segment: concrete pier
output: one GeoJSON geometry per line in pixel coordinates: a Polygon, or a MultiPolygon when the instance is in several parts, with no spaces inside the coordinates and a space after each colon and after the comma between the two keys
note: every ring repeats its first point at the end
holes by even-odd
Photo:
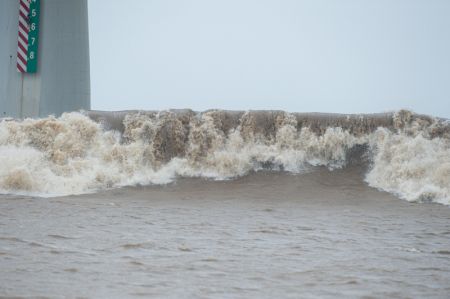
{"type": "Polygon", "coordinates": [[[41,6],[39,35],[38,68],[36,74],[18,72],[16,66],[17,58],[19,0],[1,0],[0,5],[0,117],[12,117],[16,118],[35,117],[42,117],[50,115],[59,115],[64,112],[90,109],[90,86],[88,16],[87,0],[41,0],[41,6]]]}

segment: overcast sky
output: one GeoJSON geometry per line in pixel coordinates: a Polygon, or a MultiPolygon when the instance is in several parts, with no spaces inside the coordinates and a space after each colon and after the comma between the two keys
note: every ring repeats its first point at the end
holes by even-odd
{"type": "Polygon", "coordinates": [[[221,0],[89,0],[92,108],[104,110],[189,108],[200,111],[211,108],[236,109],[279,109],[304,112],[309,111],[356,113],[363,112],[381,112],[403,108],[444,117],[450,117],[450,0],[221,0]]]}

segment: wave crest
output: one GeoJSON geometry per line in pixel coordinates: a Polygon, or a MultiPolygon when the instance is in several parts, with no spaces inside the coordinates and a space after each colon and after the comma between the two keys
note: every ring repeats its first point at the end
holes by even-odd
{"type": "Polygon", "coordinates": [[[4,120],[0,122],[0,189],[2,193],[34,194],[44,196],[78,194],[116,187],[141,184],[164,184],[172,181],[178,176],[228,179],[262,169],[281,170],[297,173],[308,170],[312,166],[325,166],[331,169],[343,167],[355,156],[354,147],[366,148],[371,165],[366,176],[369,185],[397,194],[401,198],[412,201],[432,201],[450,204],[450,126],[447,121],[403,111],[392,114],[358,115],[345,115],[290,113],[282,111],[232,111],[214,110],[198,113],[188,110],[171,110],[167,111],[144,111],[109,113],[105,112],[67,113],[58,118],[50,117],[42,119],[4,120]]]}

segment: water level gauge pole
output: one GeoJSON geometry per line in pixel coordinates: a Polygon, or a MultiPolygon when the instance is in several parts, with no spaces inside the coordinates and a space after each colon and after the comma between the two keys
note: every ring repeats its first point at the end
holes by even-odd
{"type": "Polygon", "coordinates": [[[22,73],[36,73],[37,69],[39,34],[40,6],[40,0],[20,0],[19,7],[19,19],[18,40],[17,63],[17,70],[22,73]]]}

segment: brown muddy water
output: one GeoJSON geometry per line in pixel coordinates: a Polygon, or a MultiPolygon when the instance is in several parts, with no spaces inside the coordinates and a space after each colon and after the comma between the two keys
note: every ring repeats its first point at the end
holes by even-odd
{"type": "Polygon", "coordinates": [[[190,178],[181,178],[167,185],[115,189],[87,195],[45,198],[0,194],[0,295],[4,297],[95,298],[132,298],[136,297],[177,298],[450,298],[450,208],[441,204],[408,202],[367,186],[362,168],[352,166],[344,169],[331,171],[325,168],[317,168],[295,175],[283,172],[262,171],[232,180],[219,181],[190,178]]]}

